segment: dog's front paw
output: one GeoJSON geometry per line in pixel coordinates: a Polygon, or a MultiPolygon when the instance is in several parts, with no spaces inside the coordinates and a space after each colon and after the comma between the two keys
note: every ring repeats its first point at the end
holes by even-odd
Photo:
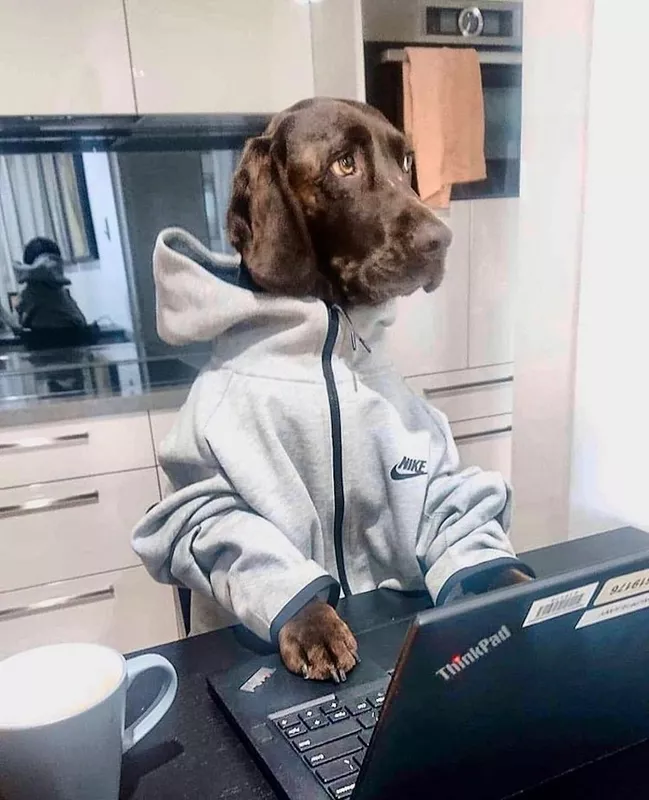
{"type": "Polygon", "coordinates": [[[289,670],[308,679],[319,680],[333,679],[336,683],[346,680],[346,674],[351,671],[358,661],[356,640],[349,628],[332,607],[320,600],[313,600],[308,604],[281,628],[278,639],[281,657],[284,663],[289,670]]]}

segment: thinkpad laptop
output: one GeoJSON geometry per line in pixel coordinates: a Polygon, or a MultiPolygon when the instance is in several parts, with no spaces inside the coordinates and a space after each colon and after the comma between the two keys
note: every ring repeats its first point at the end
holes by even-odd
{"type": "MultiPolygon", "coordinates": [[[[290,800],[326,800],[352,797],[356,800],[405,797],[458,796],[484,800],[504,798],[649,737],[649,536],[646,549],[605,561],[417,614],[414,620],[398,620],[357,635],[362,662],[342,685],[309,682],[288,674],[276,655],[254,658],[240,668],[209,676],[208,683],[214,698],[228,714],[258,758],[265,771],[290,800]]],[[[558,551],[572,552],[569,544],[552,548],[556,564],[558,551]]]]}

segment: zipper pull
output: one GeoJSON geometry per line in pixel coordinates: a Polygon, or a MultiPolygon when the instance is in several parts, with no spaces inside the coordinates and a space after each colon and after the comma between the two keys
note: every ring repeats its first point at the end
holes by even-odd
{"type": "Polygon", "coordinates": [[[353,322],[347,312],[339,305],[337,304],[332,306],[345,320],[350,330],[350,336],[352,349],[355,353],[357,349],[357,343],[359,340],[368,354],[371,354],[371,349],[360,335],[356,331],[353,322]]]}
{"type": "Polygon", "coordinates": [[[356,334],[358,339],[368,354],[371,354],[372,352],[371,348],[369,346],[359,334],[356,334]]]}

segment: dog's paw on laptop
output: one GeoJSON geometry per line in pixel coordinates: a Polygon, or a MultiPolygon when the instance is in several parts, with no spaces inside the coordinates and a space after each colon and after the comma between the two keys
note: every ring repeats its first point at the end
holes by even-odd
{"type": "Polygon", "coordinates": [[[308,604],[281,628],[278,639],[281,657],[286,667],[292,672],[302,676],[306,679],[323,680],[333,679],[337,683],[346,680],[347,673],[351,671],[359,660],[357,653],[357,643],[350,629],[331,606],[319,600],[313,600],[308,604]]]}

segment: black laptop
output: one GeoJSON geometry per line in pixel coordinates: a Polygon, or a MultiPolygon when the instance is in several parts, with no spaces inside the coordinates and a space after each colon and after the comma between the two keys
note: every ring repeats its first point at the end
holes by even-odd
{"type": "Polygon", "coordinates": [[[399,619],[357,635],[363,661],[342,685],[312,682],[288,674],[276,655],[255,657],[239,668],[207,677],[210,690],[252,748],[268,775],[290,800],[361,799],[462,796],[482,800],[508,797],[577,767],[649,738],[649,537],[637,531],[625,537],[623,532],[604,546],[593,536],[590,554],[610,554],[611,542],[619,541],[618,557],[568,570],[576,552],[586,554],[589,541],[561,544],[523,557],[543,576],[548,559],[569,571],[416,614],[415,620],[399,619]]]}

